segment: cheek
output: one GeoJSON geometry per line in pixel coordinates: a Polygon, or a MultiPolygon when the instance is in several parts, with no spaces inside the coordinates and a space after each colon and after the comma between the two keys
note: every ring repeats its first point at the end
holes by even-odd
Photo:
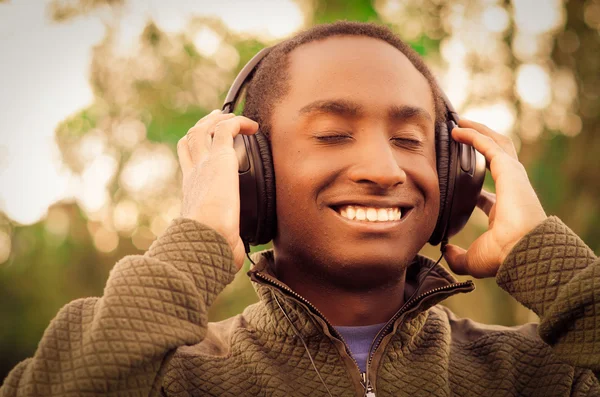
{"type": "Polygon", "coordinates": [[[311,184],[311,179],[313,179],[313,171],[308,169],[305,161],[302,161],[303,155],[302,150],[292,145],[280,144],[277,142],[272,142],[272,153],[275,179],[276,193],[276,207],[278,223],[282,226],[289,227],[302,221],[306,213],[309,209],[309,204],[314,188],[311,184]]]}
{"type": "Polygon", "coordinates": [[[271,143],[278,204],[280,200],[287,208],[291,205],[313,208],[318,196],[318,192],[331,183],[334,177],[337,162],[313,149],[301,140],[294,141],[290,139],[285,141],[275,140],[271,143]]]}
{"type": "Polygon", "coordinates": [[[429,199],[434,201],[439,202],[440,192],[439,186],[439,182],[436,165],[434,164],[427,169],[427,173],[424,174],[422,180],[423,185],[426,186],[426,189],[429,194],[429,199]]]}
{"type": "Polygon", "coordinates": [[[415,159],[411,161],[405,170],[422,194],[424,201],[425,211],[437,214],[439,210],[440,200],[440,194],[439,183],[435,159],[432,160],[422,156],[420,159],[415,159]]]}

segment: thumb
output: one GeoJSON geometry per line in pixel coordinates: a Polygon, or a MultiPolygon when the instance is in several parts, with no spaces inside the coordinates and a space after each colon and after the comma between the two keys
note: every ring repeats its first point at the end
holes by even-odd
{"type": "Polygon", "coordinates": [[[450,268],[455,274],[461,275],[465,275],[469,274],[467,269],[467,265],[466,250],[456,245],[448,244],[446,246],[446,250],[444,254],[444,257],[450,268]]]}

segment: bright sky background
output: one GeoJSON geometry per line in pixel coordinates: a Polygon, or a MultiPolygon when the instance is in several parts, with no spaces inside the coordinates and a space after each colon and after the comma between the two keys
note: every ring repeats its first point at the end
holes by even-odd
{"type": "MultiPolygon", "coordinates": [[[[44,217],[49,205],[61,199],[72,197],[78,188],[76,180],[62,164],[54,139],[54,131],[58,123],[94,101],[88,78],[92,47],[104,37],[105,29],[99,17],[78,17],[67,23],[57,24],[47,19],[45,1],[17,1],[0,4],[0,101],[0,187],[0,210],[6,212],[11,219],[23,224],[31,224],[44,217]]],[[[119,48],[125,51],[135,44],[146,22],[151,18],[166,32],[182,31],[192,15],[219,15],[230,28],[276,38],[291,34],[303,24],[303,16],[296,4],[289,0],[238,1],[128,0],[121,16],[119,48]]],[[[209,36],[204,42],[209,48],[211,44],[209,36]]]]}

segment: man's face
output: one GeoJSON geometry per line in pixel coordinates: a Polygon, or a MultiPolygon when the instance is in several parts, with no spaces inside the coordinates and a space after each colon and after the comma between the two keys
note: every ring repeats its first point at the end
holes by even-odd
{"type": "Polygon", "coordinates": [[[435,116],[433,97],[427,80],[400,51],[384,41],[365,37],[340,36],[302,45],[289,55],[289,92],[273,110],[271,140],[276,181],[278,234],[274,241],[276,255],[306,262],[306,271],[319,271],[320,277],[335,278],[344,283],[371,285],[399,278],[406,266],[428,240],[436,224],[439,207],[439,191],[436,167],[434,132],[435,116]]]}

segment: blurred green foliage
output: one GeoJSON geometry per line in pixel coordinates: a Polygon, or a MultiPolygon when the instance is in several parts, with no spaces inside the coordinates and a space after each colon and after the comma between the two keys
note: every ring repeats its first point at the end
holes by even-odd
{"type": "MultiPolygon", "coordinates": [[[[175,171],[158,180],[159,186],[139,184],[140,175],[127,179],[129,165],[142,150],[153,162],[163,146],[168,148],[164,164],[174,164],[176,142],[195,122],[220,104],[236,72],[260,49],[272,43],[268,40],[230,31],[219,19],[195,18],[189,29],[210,28],[222,38],[222,46],[229,49],[212,57],[203,55],[187,35],[167,34],[150,21],[141,35],[139,50],[128,57],[116,54],[113,48],[110,30],[105,41],[94,49],[90,79],[94,88],[95,102],[63,122],[57,129],[56,136],[64,162],[75,172],[82,173],[93,161],[80,154],[94,142],[102,155],[117,162],[116,168],[106,187],[110,201],[100,209],[88,210],[77,203],[59,203],[50,208],[47,219],[31,226],[18,226],[0,212],[0,229],[10,234],[12,243],[10,259],[0,266],[0,379],[18,362],[33,354],[45,328],[60,308],[71,300],[88,296],[100,296],[111,268],[122,256],[142,253],[176,214],[181,176],[175,171]],[[134,202],[137,209],[133,227],[120,226],[118,204],[134,202]],[[129,136],[129,126],[137,126],[143,134],[129,136]]],[[[585,16],[587,8],[596,1],[573,1],[566,3],[566,24],[548,35],[552,50],[541,60],[555,68],[567,68],[575,77],[579,94],[570,111],[581,113],[581,129],[573,138],[545,125],[536,139],[526,139],[526,117],[531,112],[511,90],[506,93],[507,100],[515,105],[517,116],[514,138],[520,143],[520,156],[548,213],[558,215],[596,251],[600,250],[600,230],[596,226],[600,218],[600,180],[596,175],[600,150],[600,74],[600,34],[585,16]],[[561,46],[562,40],[573,35],[579,40],[576,48],[561,46]]],[[[414,48],[432,62],[439,64],[442,40],[450,34],[445,19],[457,12],[451,1],[416,1],[403,11],[411,16],[406,20],[382,14],[388,1],[351,0],[301,2],[308,25],[330,22],[342,19],[383,23],[402,34],[417,19],[422,26],[409,39],[414,48]]],[[[478,321],[510,325],[536,319],[497,287],[493,279],[477,280],[478,291],[446,302],[458,315],[470,317],[478,321]]],[[[246,274],[247,264],[217,300],[209,312],[212,320],[226,319],[257,299],[246,274]]],[[[90,13],[107,3],[117,7],[127,1],[81,0],[76,2],[54,1],[49,3],[50,14],[55,20],[64,22],[79,15],[90,13]]],[[[458,244],[467,245],[484,230],[486,220],[476,213],[472,223],[454,239],[458,244]]],[[[511,82],[520,60],[511,51],[504,62],[511,67],[511,82]]],[[[516,32],[513,25],[497,41],[511,44],[516,32]]],[[[423,254],[438,256],[434,247],[424,247],[423,254]]],[[[480,66],[474,61],[466,64],[475,73],[480,66]]],[[[500,2],[498,6],[510,9],[510,2],[500,2]]],[[[489,177],[485,185],[493,188],[489,177]]],[[[542,110],[536,117],[546,117],[542,110]]]]}

